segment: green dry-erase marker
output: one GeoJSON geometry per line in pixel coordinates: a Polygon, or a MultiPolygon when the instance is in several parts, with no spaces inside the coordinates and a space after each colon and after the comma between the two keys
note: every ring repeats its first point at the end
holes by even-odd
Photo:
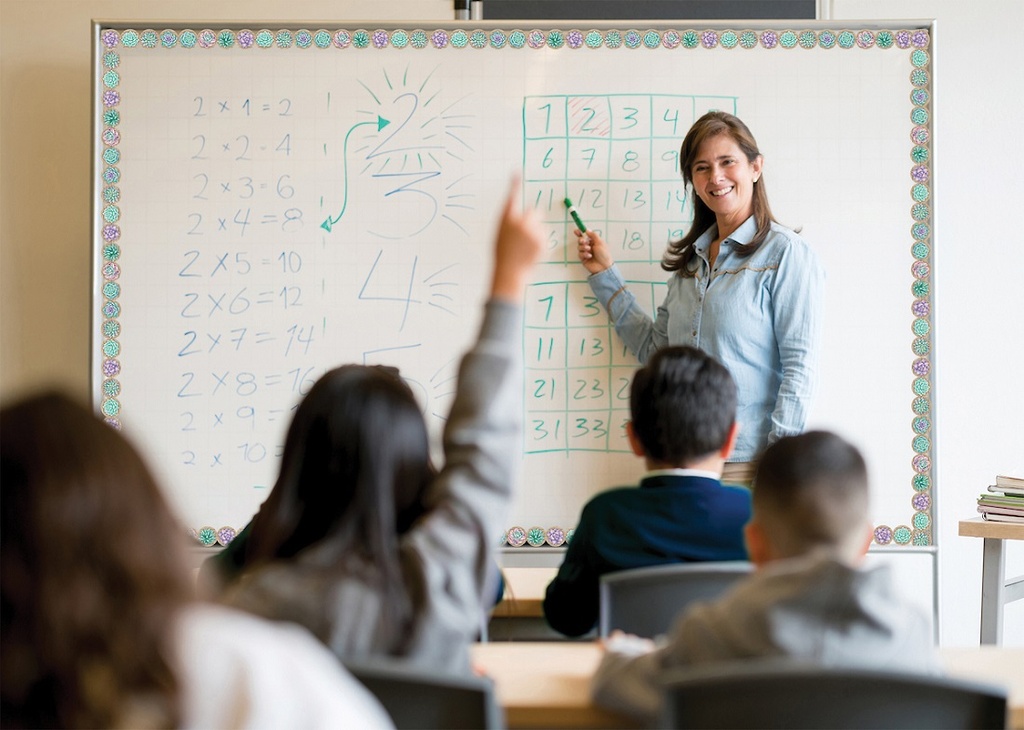
{"type": "Polygon", "coordinates": [[[568,210],[568,211],[581,233],[586,233],[587,229],[583,222],[576,211],[570,198],[566,197],[564,200],[564,204],[568,210]]]}

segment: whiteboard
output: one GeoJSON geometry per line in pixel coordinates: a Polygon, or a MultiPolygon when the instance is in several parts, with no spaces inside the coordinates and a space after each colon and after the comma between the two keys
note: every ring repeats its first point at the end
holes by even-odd
{"type": "Polygon", "coordinates": [[[628,384],[636,365],[591,297],[561,200],[569,195],[587,224],[603,233],[632,288],[653,313],[668,278],[658,265],[667,242],[687,229],[693,210],[677,169],[678,146],[691,123],[708,109],[726,109],[748,122],[765,156],[764,178],[777,219],[801,230],[827,269],[826,326],[819,391],[809,426],[835,429],[863,448],[870,464],[878,545],[931,545],[934,484],[932,329],[931,28],[927,23],[839,28],[808,22],[798,27],[555,25],[525,28],[496,22],[465,26],[201,28],[155,23],[148,27],[99,22],[94,25],[94,255],[92,381],[97,408],[144,449],[185,523],[205,542],[225,541],[253,515],[275,481],[289,415],[321,373],[343,362],[396,364],[416,393],[433,434],[439,433],[453,395],[457,360],[476,334],[490,269],[490,249],[501,202],[513,172],[523,177],[523,203],[540,209],[549,247],[527,292],[522,342],[525,366],[522,461],[516,496],[502,540],[514,545],[561,545],[588,497],[609,487],[635,483],[643,468],[626,446],[621,426],[628,415],[628,384]]]}

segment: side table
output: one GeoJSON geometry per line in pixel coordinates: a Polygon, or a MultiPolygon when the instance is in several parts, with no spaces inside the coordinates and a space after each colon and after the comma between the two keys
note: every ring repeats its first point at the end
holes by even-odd
{"type": "Polygon", "coordinates": [[[1024,540],[1024,523],[1014,523],[987,521],[979,517],[959,521],[959,536],[983,537],[983,556],[980,639],[981,644],[1001,644],[1003,605],[1024,598],[1024,575],[1008,579],[1004,577],[1005,567],[1005,540],[1024,540]]]}

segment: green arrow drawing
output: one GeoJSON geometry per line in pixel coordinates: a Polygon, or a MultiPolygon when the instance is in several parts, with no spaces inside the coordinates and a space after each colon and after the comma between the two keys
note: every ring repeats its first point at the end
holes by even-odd
{"type": "Polygon", "coordinates": [[[379,115],[376,121],[359,122],[353,125],[348,131],[345,136],[343,144],[343,161],[344,165],[343,170],[344,195],[341,209],[337,216],[333,218],[329,216],[324,220],[320,227],[330,233],[332,228],[343,216],[347,207],[348,181],[347,147],[349,138],[354,130],[358,127],[371,124],[376,125],[378,132],[391,122],[379,115]]]}

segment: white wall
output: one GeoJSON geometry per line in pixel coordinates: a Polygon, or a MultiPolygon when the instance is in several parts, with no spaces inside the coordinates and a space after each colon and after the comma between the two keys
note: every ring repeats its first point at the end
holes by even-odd
{"type": "MultiPolygon", "coordinates": [[[[1024,474],[1024,387],[1019,378],[1024,369],[1024,291],[1019,280],[1024,267],[1024,236],[1013,222],[1024,194],[1024,141],[1019,132],[1019,121],[1024,115],[1024,75],[1011,30],[1024,27],[1024,4],[1017,0],[986,0],[970,3],[953,0],[832,0],[832,18],[936,18],[934,117],[935,131],[935,231],[934,262],[935,308],[936,496],[939,573],[940,639],[945,646],[977,644],[979,623],[981,540],[957,537],[957,520],[975,514],[975,499],[998,472],[1024,474]]],[[[1008,604],[1004,618],[1004,644],[1024,645],[1024,603],[1008,604]]],[[[1008,574],[1024,574],[1024,543],[1008,544],[1008,574]]]]}
{"type": "MultiPolygon", "coordinates": [[[[1000,472],[1024,473],[1024,388],[1018,378],[1024,370],[1024,295],[1019,281],[1024,270],[1024,236],[1016,219],[1024,193],[1024,144],[1019,129],[1024,113],[1024,79],[1017,40],[1024,25],[1024,2],[1014,0],[824,0],[834,20],[937,18],[934,109],[935,121],[935,429],[940,635],[943,645],[977,644],[981,549],[978,539],[957,537],[957,520],[974,514],[976,496],[1000,472]]],[[[89,168],[90,18],[355,20],[366,17],[368,3],[351,1],[210,0],[3,0],[0,4],[0,159],[0,397],[6,398],[26,388],[53,382],[88,397],[88,308],[90,304],[89,168]]],[[[375,20],[443,20],[452,16],[450,0],[392,0],[372,5],[375,20]]],[[[1006,608],[1005,643],[1024,646],[1024,600],[1006,608]]],[[[1009,572],[1024,573],[1024,542],[1010,546],[1009,572]]],[[[900,570],[920,573],[922,561],[908,555],[900,570]]]]}
{"type": "MultiPolygon", "coordinates": [[[[1024,474],[1024,387],[1018,378],[1024,370],[1024,293],[1019,280],[1024,267],[1024,235],[1012,222],[1024,193],[1024,140],[1017,129],[1024,110],[1024,72],[1010,30],[1024,27],[1024,5],[1018,0],[987,0],[971,3],[954,0],[832,0],[832,18],[935,18],[937,22],[935,62],[935,308],[936,496],[939,573],[940,639],[945,646],[977,643],[981,554],[981,540],[957,536],[957,520],[974,514],[976,497],[998,472],[1024,474]]],[[[1006,607],[1003,643],[1024,646],[1024,605],[1024,600],[1006,607]]],[[[1024,574],[1024,542],[1008,545],[1008,574],[1024,574]]]]}

